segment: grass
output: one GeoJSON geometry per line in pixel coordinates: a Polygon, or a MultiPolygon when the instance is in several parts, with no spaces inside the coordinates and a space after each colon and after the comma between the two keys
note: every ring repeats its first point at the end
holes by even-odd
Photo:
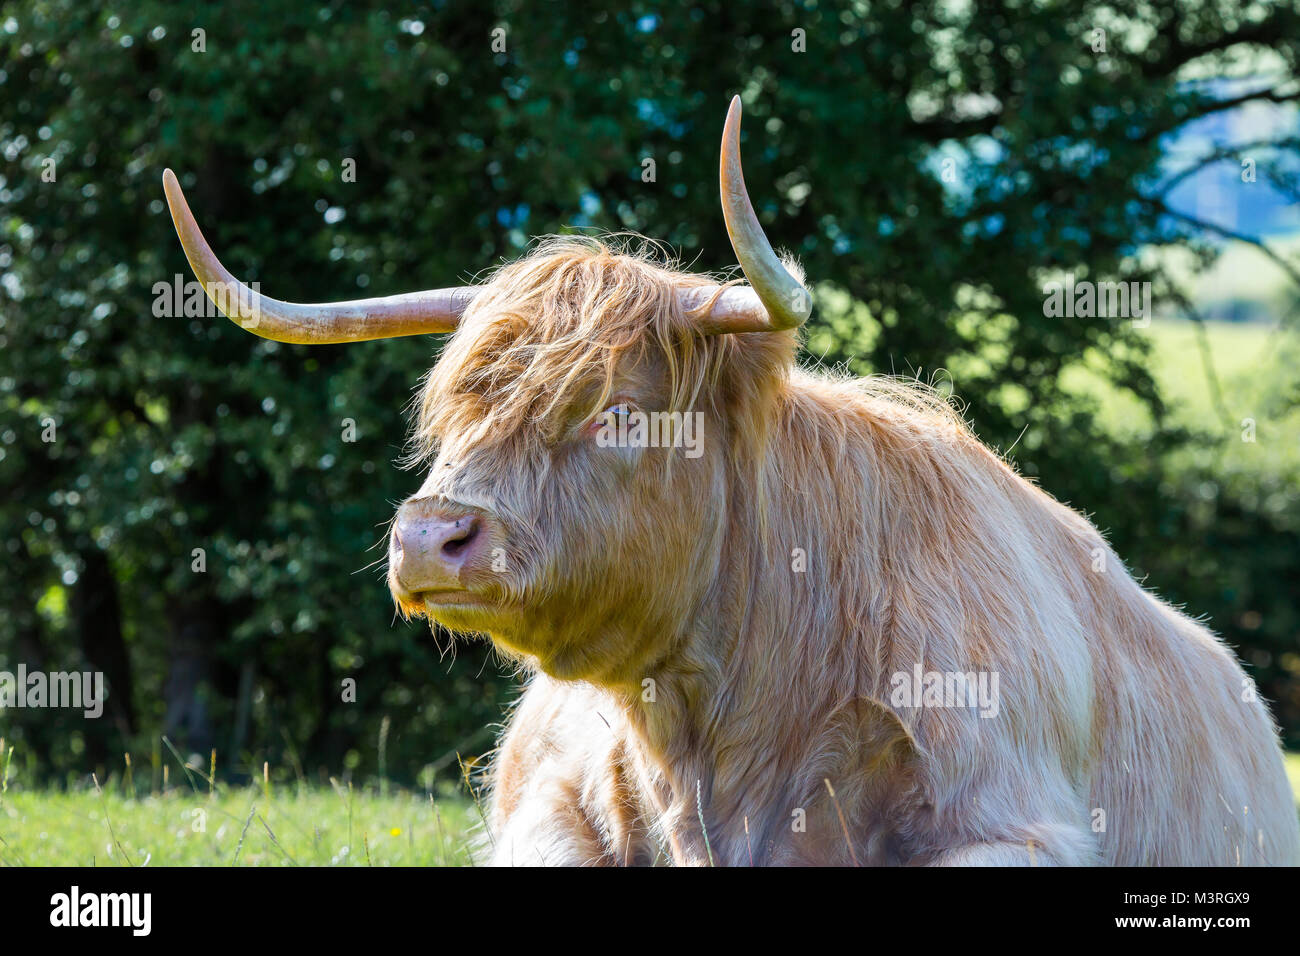
{"type": "MultiPolygon", "coordinates": [[[[415,866],[472,864],[470,837],[479,815],[471,803],[450,790],[435,797],[401,790],[384,795],[375,790],[356,791],[302,786],[268,792],[259,785],[207,794],[178,788],[161,795],[135,797],[93,788],[67,792],[14,790],[0,796],[0,866],[84,865],[89,866],[415,866]]],[[[1286,768],[1300,811],[1300,752],[1286,755],[1286,768]]]]}
{"type": "MultiPolygon", "coordinates": [[[[1208,374],[1199,328],[1190,321],[1156,320],[1143,333],[1152,345],[1149,369],[1158,384],[1161,395],[1178,419],[1190,424],[1216,423],[1222,411],[1217,404],[1214,383],[1208,374]]],[[[1210,365],[1229,413],[1243,413],[1242,405],[1255,405],[1257,386],[1270,384],[1259,371],[1272,365],[1272,351],[1281,332],[1256,323],[1205,322],[1205,340],[1210,365]]],[[[1151,419],[1140,399],[1126,392],[1104,392],[1105,385],[1082,367],[1074,367],[1066,374],[1066,383],[1102,399],[1103,421],[1118,432],[1142,431],[1150,427],[1151,419]]]]}
{"type": "Polygon", "coordinates": [[[385,794],[341,788],[294,787],[268,792],[261,786],[196,793],[188,788],[138,798],[95,788],[67,792],[15,790],[12,786],[0,799],[0,866],[294,866],[414,866],[471,864],[470,832],[478,817],[470,802],[449,792],[436,797],[401,790],[385,794]]]}

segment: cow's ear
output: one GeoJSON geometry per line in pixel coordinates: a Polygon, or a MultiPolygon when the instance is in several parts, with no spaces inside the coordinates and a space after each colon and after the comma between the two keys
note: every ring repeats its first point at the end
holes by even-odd
{"type": "Polygon", "coordinates": [[[786,388],[795,363],[797,342],[793,335],[766,335],[724,336],[711,338],[710,347],[720,350],[714,359],[718,364],[717,391],[727,410],[727,414],[745,421],[760,421],[769,423],[775,420],[776,403],[786,388]]]}

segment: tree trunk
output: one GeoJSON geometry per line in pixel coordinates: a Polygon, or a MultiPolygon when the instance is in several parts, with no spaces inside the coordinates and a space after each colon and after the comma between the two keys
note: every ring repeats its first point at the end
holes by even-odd
{"type": "Polygon", "coordinates": [[[104,709],[110,727],[89,728],[85,738],[89,763],[103,765],[109,755],[110,728],[118,733],[119,739],[129,739],[136,731],[136,720],[132,697],[133,686],[129,655],[124,640],[116,580],[107,556],[103,551],[92,546],[81,551],[82,570],[72,597],[71,609],[82,652],[91,671],[103,672],[107,693],[104,709]]]}
{"type": "Polygon", "coordinates": [[[163,733],[176,744],[201,755],[206,758],[214,742],[208,698],[212,693],[212,662],[211,651],[221,639],[221,604],[210,596],[173,605],[169,641],[169,666],[164,688],[165,713],[163,723],[163,733]]]}

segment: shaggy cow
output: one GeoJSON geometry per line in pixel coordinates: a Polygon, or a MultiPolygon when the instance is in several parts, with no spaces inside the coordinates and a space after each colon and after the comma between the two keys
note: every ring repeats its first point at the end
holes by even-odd
{"type": "Polygon", "coordinates": [[[810,308],[801,282],[764,239],[740,176],[738,99],[723,135],[722,207],[748,287],[679,272],[645,253],[587,240],[551,239],[480,286],[329,305],[287,305],[240,286],[208,249],[170,172],[164,176],[175,224],[197,276],[240,324],[280,342],[336,342],[455,329],[424,385],[416,434],[430,469],[422,489],[400,507],[390,537],[390,588],[400,609],[458,631],[484,634],[532,675],[494,760],[489,834],[497,863],[866,864],[1294,864],[1300,860],[1297,820],[1270,715],[1241,667],[1213,634],[1137,585],[1091,523],[1022,478],[976,439],[946,404],[913,385],[812,374],[794,367],[797,329],[810,308]],[[694,455],[682,448],[688,425],[695,431],[694,455]]]}

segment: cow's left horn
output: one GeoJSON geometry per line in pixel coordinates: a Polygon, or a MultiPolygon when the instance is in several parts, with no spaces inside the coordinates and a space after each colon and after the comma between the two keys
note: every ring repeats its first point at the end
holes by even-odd
{"type": "Polygon", "coordinates": [[[209,297],[231,320],[259,336],[281,342],[304,344],[328,344],[452,331],[477,291],[472,287],[447,288],[386,297],[318,304],[293,304],[264,296],[236,279],[217,259],[193,218],[176,176],[167,168],[162,177],[172,219],[191,268],[209,297]]]}
{"type": "Polygon", "coordinates": [[[735,96],[731,102],[723,134],[720,167],[720,186],[725,223],[737,260],[750,284],[749,288],[733,286],[720,291],[703,289],[689,290],[690,301],[683,301],[684,308],[697,307],[711,297],[713,303],[707,315],[700,320],[700,326],[709,334],[786,330],[799,327],[811,313],[810,295],[798,279],[789,272],[773,250],[760,225],[745,187],[740,156],[740,124],[742,110],[740,96],[735,96]]]}

